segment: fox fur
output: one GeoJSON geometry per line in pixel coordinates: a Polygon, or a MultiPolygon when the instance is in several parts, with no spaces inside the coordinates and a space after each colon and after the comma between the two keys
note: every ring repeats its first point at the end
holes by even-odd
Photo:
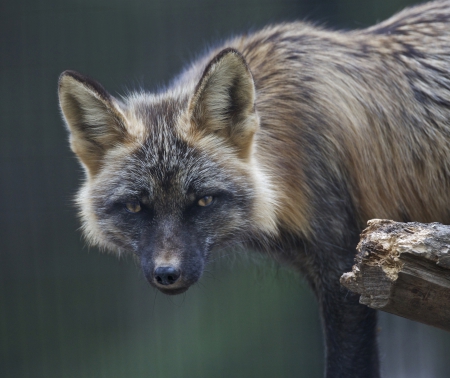
{"type": "Polygon", "coordinates": [[[339,287],[339,276],[352,267],[359,233],[370,218],[389,218],[394,220],[450,223],[450,1],[437,1],[404,10],[386,21],[367,29],[352,31],[330,31],[302,22],[286,23],[267,27],[255,33],[237,37],[210,51],[191,65],[163,91],[155,94],[139,91],[120,99],[113,97],[97,82],[73,71],[64,71],[59,80],[59,96],[62,113],[70,133],[70,144],[85,170],[86,179],[77,197],[85,236],[90,243],[121,253],[136,254],[149,283],[168,294],[182,293],[198,280],[212,251],[237,242],[269,254],[303,273],[317,297],[322,317],[327,357],[326,377],[379,377],[374,311],[358,303],[358,298],[339,287]]]}

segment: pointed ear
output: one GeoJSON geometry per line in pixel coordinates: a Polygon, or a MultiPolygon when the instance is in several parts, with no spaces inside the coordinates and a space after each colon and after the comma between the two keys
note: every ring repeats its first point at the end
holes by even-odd
{"type": "Polygon", "coordinates": [[[258,118],[255,109],[255,88],[252,75],[243,56],[236,49],[228,48],[220,52],[207,66],[196,88],[195,93],[190,103],[191,118],[195,126],[206,134],[214,134],[224,139],[226,143],[236,148],[240,157],[245,159],[250,156],[253,137],[259,126],[258,118]]]}
{"type": "Polygon", "coordinates": [[[62,113],[70,132],[70,140],[71,148],[87,169],[89,174],[94,175],[98,172],[103,158],[106,151],[124,140],[126,136],[125,120],[118,106],[118,102],[97,82],[74,71],[64,71],[59,78],[59,101],[62,113]]]}

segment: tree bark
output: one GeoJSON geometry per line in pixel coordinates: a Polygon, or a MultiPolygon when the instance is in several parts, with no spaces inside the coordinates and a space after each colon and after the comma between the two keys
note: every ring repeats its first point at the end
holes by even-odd
{"type": "Polygon", "coordinates": [[[359,302],[372,308],[384,311],[446,330],[450,332],[450,227],[437,223],[426,224],[416,223],[401,223],[388,220],[375,220],[368,221],[368,228],[363,231],[360,242],[357,247],[356,263],[353,267],[351,272],[343,274],[340,280],[341,284],[352,291],[361,294],[359,302]]]}

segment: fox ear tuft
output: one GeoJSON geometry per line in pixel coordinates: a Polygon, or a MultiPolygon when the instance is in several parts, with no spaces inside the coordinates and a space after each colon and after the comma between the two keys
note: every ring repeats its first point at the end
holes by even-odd
{"type": "Polygon", "coordinates": [[[207,66],[196,88],[190,103],[191,116],[195,127],[208,134],[214,133],[236,148],[240,157],[245,159],[250,156],[253,137],[259,126],[258,118],[255,109],[255,88],[252,75],[243,56],[236,49],[228,48],[220,52],[207,66]]]}
{"type": "Polygon", "coordinates": [[[70,140],[71,148],[86,168],[89,174],[94,175],[98,172],[103,158],[106,151],[124,140],[126,136],[125,120],[118,106],[118,102],[97,82],[74,71],[64,71],[59,78],[59,102],[62,113],[70,132],[70,140]]]}

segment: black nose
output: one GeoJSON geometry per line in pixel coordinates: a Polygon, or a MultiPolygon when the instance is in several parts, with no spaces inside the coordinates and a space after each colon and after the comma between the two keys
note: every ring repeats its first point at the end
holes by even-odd
{"type": "Polygon", "coordinates": [[[162,266],[164,267],[159,267],[155,269],[154,274],[155,279],[159,285],[171,285],[175,283],[181,275],[180,271],[170,266],[162,266]]]}

